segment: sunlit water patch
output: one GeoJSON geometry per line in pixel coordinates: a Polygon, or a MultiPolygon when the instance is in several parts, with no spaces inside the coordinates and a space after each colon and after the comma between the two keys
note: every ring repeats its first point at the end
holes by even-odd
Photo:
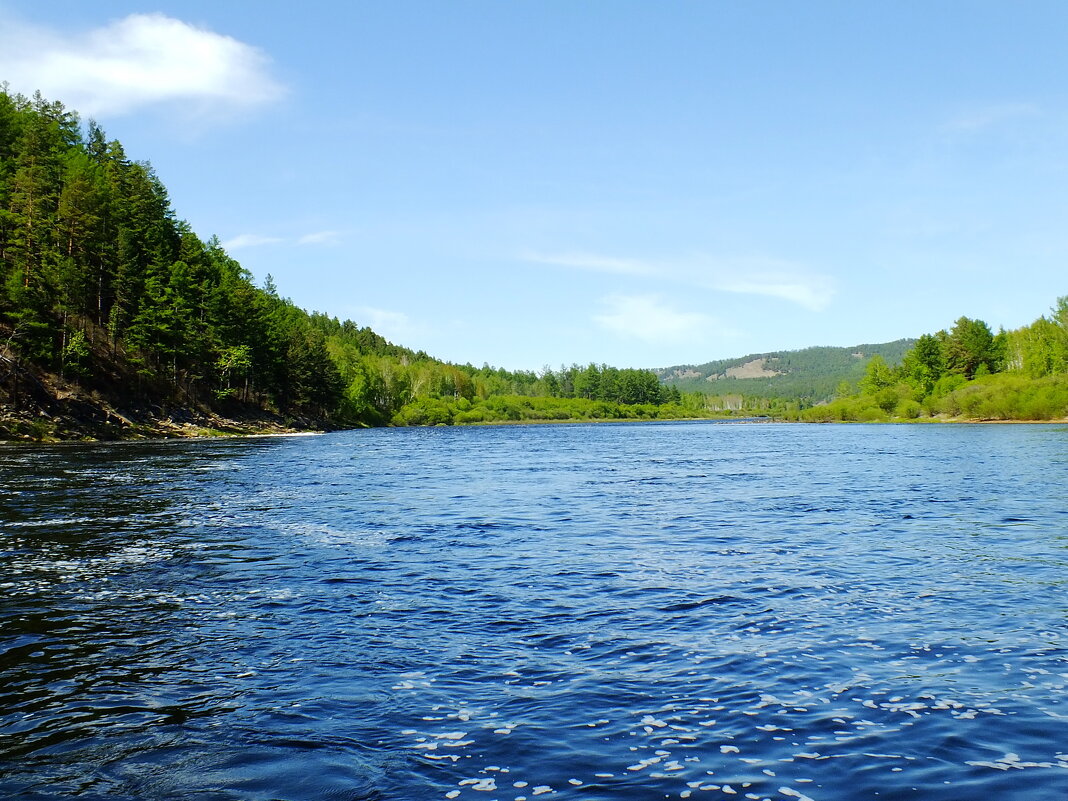
{"type": "Polygon", "coordinates": [[[1068,572],[1068,431],[1058,426],[815,426],[674,424],[361,431],[311,438],[4,449],[0,469],[0,796],[25,798],[372,799],[948,799],[1068,797],[1068,572]]]}

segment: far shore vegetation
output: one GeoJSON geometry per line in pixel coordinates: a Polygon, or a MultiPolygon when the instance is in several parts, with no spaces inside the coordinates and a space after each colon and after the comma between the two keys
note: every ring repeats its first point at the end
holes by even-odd
{"type": "Polygon", "coordinates": [[[1019,329],[994,333],[984,321],[961,316],[950,329],[922,335],[898,365],[891,366],[877,356],[871,359],[857,389],[844,385],[831,402],[799,411],[793,418],[806,421],[866,421],[952,419],[1003,421],[1048,421],[1068,418],[1068,296],[1058,298],[1050,313],[1019,329]]]}

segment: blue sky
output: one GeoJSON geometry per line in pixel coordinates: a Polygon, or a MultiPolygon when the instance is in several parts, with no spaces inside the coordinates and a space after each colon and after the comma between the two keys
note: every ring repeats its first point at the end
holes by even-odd
{"type": "Polygon", "coordinates": [[[281,292],[302,306],[370,325],[392,340],[450,361],[530,369],[576,362],[651,367],[700,362],[758,351],[884,341],[938,330],[964,314],[1008,329],[1031,322],[1068,289],[1068,4],[1057,2],[630,2],[623,0],[312,2],[105,2],[0,0],[0,78],[26,94],[36,89],[96,119],[135,159],[152,161],[177,211],[204,239],[215,233],[259,282],[272,273],[281,292]]]}

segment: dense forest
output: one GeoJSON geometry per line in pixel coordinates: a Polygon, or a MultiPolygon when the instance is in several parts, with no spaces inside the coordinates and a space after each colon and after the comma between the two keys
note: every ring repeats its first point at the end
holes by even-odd
{"type": "MultiPolygon", "coordinates": [[[[133,160],[91,120],[86,126],[60,103],[9,93],[5,85],[0,92],[0,403],[26,420],[35,414],[38,434],[60,395],[78,401],[65,407],[97,421],[96,434],[120,433],[140,421],[187,418],[203,412],[241,417],[259,411],[301,427],[660,416],[666,404],[680,414],[682,398],[677,389],[663,387],[652,372],[593,365],[530,373],[450,364],[390,343],[367,327],[304,311],[280,295],[270,279],[260,288],[214,237],[203,241],[174,213],[165,188],[149,163],[133,160]]],[[[701,401],[690,399],[691,414],[703,414],[701,401]]]]}
{"type": "Polygon", "coordinates": [[[1013,331],[993,333],[986,322],[961,316],[950,329],[922,335],[896,367],[879,358],[872,358],[856,393],[848,384],[840,388],[838,397],[830,403],[798,412],[795,419],[819,421],[869,421],[895,419],[952,418],[996,420],[1054,420],[1068,416],[1068,297],[1059,298],[1048,316],[1041,316],[1031,324],[1013,331]]]}

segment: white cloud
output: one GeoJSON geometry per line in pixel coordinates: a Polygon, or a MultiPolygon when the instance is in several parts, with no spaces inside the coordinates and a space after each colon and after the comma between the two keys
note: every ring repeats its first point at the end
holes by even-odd
{"type": "Polygon", "coordinates": [[[715,288],[721,291],[743,294],[763,295],[788,300],[812,311],[821,311],[829,304],[832,294],[828,287],[818,286],[786,277],[764,276],[721,280],[715,283],[715,288]]]}
{"type": "Polygon", "coordinates": [[[327,244],[337,244],[340,240],[341,236],[340,232],[331,230],[324,230],[303,235],[296,241],[300,245],[327,244]]]}
{"type": "Polygon", "coordinates": [[[548,253],[531,252],[521,255],[522,260],[533,263],[574,268],[589,271],[625,275],[643,276],[656,274],[656,268],[652,264],[637,260],[615,258],[608,256],[578,252],[548,253]]]}
{"type": "Polygon", "coordinates": [[[419,326],[413,323],[410,317],[406,313],[367,306],[362,306],[354,309],[353,319],[362,325],[366,325],[388,340],[394,343],[409,343],[415,339],[420,332],[419,326]]]}
{"type": "Polygon", "coordinates": [[[292,245],[295,241],[296,245],[332,245],[340,241],[341,236],[340,232],[327,230],[303,235],[294,240],[289,238],[252,234],[243,234],[237,235],[222,243],[224,248],[229,251],[245,248],[267,245],[278,244],[292,245]]]}
{"type": "Polygon", "coordinates": [[[134,14],[82,34],[70,35],[33,27],[8,19],[0,22],[0,73],[14,89],[28,94],[39,89],[48,99],[56,99],[87,116],[125,114],[144,106],[162,103],[181,103],[189,110],[204,112],[229,112],[274,101],[284,95],[284,88],[268,74],[268,57],[260,50],[233,38],[157,13],[134,14]]]}
{"type": "Polygon", "coordinates": [[[223,248],[228,251],[232,251],[244,248],[283,243],[284,240],[278,237],[264,236],[253,234],[241,234],[221,243],[223,248]]]}
{"type": "Polygon", "coordinates": [[[765,259],[742,259],[728,262],[710,271],[700,280],[701,284],[712,290],[739,294],[760,295],[787,300],[811,311],[822,311],[829,305],[835,293],[834,281],[827,276],[811,273],[791,263],[765,259]]]}
{"type": "Polygon", "coordinates": [[[717,323],[713,318],[701,313],[680,311],[666,305],[658,295],[612,295],[602,300],[606,312],[594,316],[593,320],[604,329],[613,333],[657,344],[686,342],[704,338],[716,333],[717,323]]]}
{"type": "Polygon", "coordinates": [[[784,260],[761,258],[727,258],[694,257],[683,259],[641,260],[586,253],[565,252],[552,254],[542,253],[528,253],[521,256],[523,261],[633,277],[649,277],[713,291],[774,297],[794,303],[812,311],[821,311],[828,306],[835,292],[834,283],[828,276],[813,273],[802,266],[784,260]]]}

